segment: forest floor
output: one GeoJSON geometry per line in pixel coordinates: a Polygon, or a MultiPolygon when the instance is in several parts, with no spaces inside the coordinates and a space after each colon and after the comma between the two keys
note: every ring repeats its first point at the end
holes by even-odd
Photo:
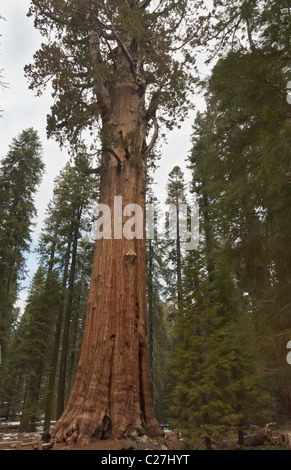
{"type": "MultiPolygon", "coordinates": [[[[236,440],[237,434],[237,430],[235,430],[232,437],[224,439],[219,442],[213,442],[213,450],[291,450],[291,421],[287,421],[278,426],[273,429],[267,426],[264,428],[256,426],[251,426],[245,430],[245,445],[241,447],[238,446],[236,440]]],[[[86,447],[68,447],[63,444],[55,443],[53,450],[97,450],[103,451],[136,450],[159,450],[163,451],[180,450],[185,450],[185,445],[184,440],[179,437],[179,431],[166,432],[165,437],[156,439],[145,436],[134,439],[125,439],[117,440],[113,439],[101,440],[96,440],[86,447]]]]}
{"type": "MultiPolygon", "coordinates": [[[[213,450],[291,450],[291,422],[286,422],[283,426],[278,426],[273,430],[256,426],[250,426],[245,432],[245,445],[241,447],[236,443],[237,433],[236,429],[231,437],[223,439],[217,442],[213,442],[213,450]]],[[[179,437],[179,431],[166,432],[164,438],[153,439],[145,436],[135,439],[125,439],[117,440],[111,439],[94,441],[88,447],[68,447],[63,444],[56,443],[52,450],[96,450],[100,451],[139,450],[162,450],[160,451],[182,450],[186,449],[184,440],[179,437]]],[[[203,449],[203,443],[200,448],[203,449]]]]}
{"type": "MultiPolygon", "coordinates": [[[[184,440],[180,438],[180,433],[176,430],[172,431],[166,430],[164,438],[150,438],[146,436],[131,438],[127,438],[118,440],[112,438],[92,441],[87,447],[81,447],[77,445],[68,447],[65,443],[57,443],[55,442],[51,450],[87,450],[111,452],[112,451],[143,450],[150,451],[155,450],[159,451],[184,450],[186,449],[184,440]]],[[[225,439],[213,443],[213,450],[234,450],[238,449],[245,450],[291,450],[291,420],[288,419],[278,425],[272,426],[268,428],[269,425],[263,428],[256,426],[251,426],[245,430],[245,446],[239,448],[236,441],[237,435],[237,430],[233,429],[232,437],[225,439]]],[[[10,430],[10,432],[0,433],[0,449],[6,440],[6,442],[17,439],[17,432],[10,430]]],[[[22,438],[27,444],[30,439],[36,439],[40,440],[41,432],[37,433],[23,434],[22,438]]],[[[25,444],[24,450],[34,450],[29,445],[25,444]]]]}
{"type": "Polygon", "coordinates": [[[119,440],[111,438],[103,440],[96,440],[91,442],[91,444],[85,447],[80,447],[76,445],[72,447],[68,447],[63,443],[55,443],[55,444],[52,450],[100,450],[104,451],[135,450],[176,450],[183,449],[184,443],[179,437],[177,431],[166,433],[165,438],[158,438],[156,439],[145,436],[139,438],[133,439],[128,438],[119,440]]]}

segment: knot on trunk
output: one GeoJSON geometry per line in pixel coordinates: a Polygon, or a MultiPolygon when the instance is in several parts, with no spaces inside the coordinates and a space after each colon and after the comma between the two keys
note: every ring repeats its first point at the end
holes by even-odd
{"type": "Polygon", "coordinates": [[[138,255],[134,252],[129,252],[124,255],[125,261],[126,263],[130,264],[134,264],[136,260],[137,256],[138,255]]]}

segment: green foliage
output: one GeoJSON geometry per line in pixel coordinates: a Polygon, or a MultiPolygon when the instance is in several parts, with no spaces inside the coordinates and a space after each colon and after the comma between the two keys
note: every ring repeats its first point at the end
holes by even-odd
{"type": "MultiPolygon", "coordinates": [[[[39,409],[39,400],[41,396],[41,381],[43,376],[46,372],[47,364],[47,358],[49,353],[52,328],[54,323],[55,309],[58,300],[59,292],[59,286],[55,279],[51,278],[49,283],[46,282],[44,269],[41,266],[37,271],[32,281],[25,311],[13,336],[12,341],[10,355],[10,380],[6,380],[6,393],[13,391],[15,394],[15,385],[20,382],[20,376],[23,381],[23,391],[25,390],[23,411],[22,415],[21,426],[21,431],[35,431],[39,409]]],[[[10,396],[8,401],[12,401],[12,396],[10,396]]]]}
{"type": "Polygon", "coordinates": [[[279,370],[283,388],[288,390],[290,386],[286,384],[285,348],[289,337],[290,300],[288,284],[290,280],[290,260],[287,241],[290,230],[290,206],[288,202],[290,198],[289,178],[290,170],[290,137],[289,106],[286,100],[285,88],[289,77],[289,72],[285,65],[284,55],[275,51],[270,54],[263,51],[256,51],[249,54],[231,53],[216,65],[209,83],[209,106],[206,117],[204,130],[205,136],[200,140],[205,147],[199,164],[205,176],[205,183],[210,198],[213,202],[212,209],[215,213],[223,243],[228,254],[235,262],[240,281],[244,290],[252,296],[252,309],[255,314],[255,322],[261,345],[264,349],[265,359],[270,361],[266,369],[279,370]],[[211,175],[207,174],[207,166],[212,168],[211,175]],[[270,339],[273,346],[270,351],[270,339]]]}
{"type": "MultiPolygon", "coordinates": [[[[129,159],[129,148],[153,166],[155,153],[136,137],[143,131],[148,138],[154,123],[154,144],[160,121],[167,131],[185,117],[192,105],[190,96],[195,82],[205,91],[206,113],[198,113],[193,128],[193,147],[188,161],[193,175],[191,189],[200,204],[200,248],[185,255],[180,240],[147,241],[148,345],[151,381],[155,411],[160,421],[167,424],[169,420],[182,431],[189,448],[209,448],[228,434],[231,426],[241,430],[248,424],[265,424],[267,420],[276,418],[273,406],[290,413],[291,393],[290,368],[286,362],[286,345],[290,337],[290,274],[291,270],[290,243],[290,106],[287,102],[287,83],[291,80],[290,57],[290,1],[215,1],[210,12],[203,1],[154,1],[91,0],[70,2],[49,0],[32,0],[30,12],[45,41],[26,70],[31,87],[39,93],[52,81],[54,103],[48,121],[48,134],[57,138],[61,144],[69,142],[77,167],[68,164],[57,179],[40,240],[39,251],[41,266],[34,277],[25,313],[12,330],[11,326],[17,314],[13,307],[24,265],[24,254],[30,245],[31,221],[35,214],[32,198],[43,171],[40,155],[41,146],[34,130],[30,129],[14,140],[9,155],[2,161],[0,179],[0,280],[1,336],[11,335],[11,346],[6,364],[5,398],[12,408],[25,396],[22,429],[33,429],[43,406],[40,399],[47,397],[46,419],[50,422],[58,366],[66,381],[62,392],[68,393],[73,382],[82,337],[94,244],[86,236],[93,219],[92,201],[97,199],[100,168],[92,168],[91,156],[96,160],[107,147],[123,149],[129,159]],[[141,101],[139,129],[116,137],[113,108],[119,88],[126,85],[133,88],[141,101]],[[206,49],[208,63],[218,58],[208,80],[194,79],[196,54],[206,49]],[[101,140],[102,149],[96,152],[97,140],[101,140]],[[87,143],[87,129],[93,142],[87,143]]],[[[167,204],[186,203],[184,175],[176,165],[169,175],[167,204]]]]}
{"type": "Polygon", "coordinates": [[[213,272],[208,272],[209,266],[205,249],[201,244],[199,252],[187,256],[185,265],[182,309],[175,323],[176,352],[174,359],[175,386],[173,396],[173,424],[182,431],[190,448],[211,448],[211,441],[218,442],[227,436],[231,427],[235,426],[239,427],[252,423],[263,423],[270,418],[268,407],[271,399],[265,389],[265,382],[256,376],[255,358],[249,344],[249,338],[253,333],[253,329],[244,307],[241,293],[236,285],[232,270],[220,249],[212,252],[215,268],[213,272]]]}
{"type": "Polygon", "coordinates": [[[0,343],[2,347],[2,353],[4,358],[8,341],[10,327],[15,319],[13,307],[17,297],[20,280],[24,274],[25,260],[25,253],[29,250],[31,238],[33,220],[36,213],[34,202],[34,195],[40,182],[44,171],[44,167],[41,156],[42,148],[36,131],[31,128],[22,132],[18,137],[13,140],[8,153],[1,161],[0,176],[0,216],[1,220],[0,237],[0,302],[1,306],[0,321],[0,343]]]}
{"type": "Polygon", "coordinates": [[[12,332],[11,343],[7,353],[7,365],[4,376],[6,384],[0,398],[8,403],[8,409],[19,411],[19,402],[24,400],[23,417],[21,425],[23,430],[33,430],[40,414],[45,411],[48,389],[51,385],[54,393],[59,352],[63,345],[61,338],[66,328],[68,329],[68,350],[66,360],[68,369],[65,378],[66,391],[70,386],[70,382],[75,373],[83,331],[93,255],[93,243],[88,236],[94,217],[94,203],[98,193],[99,183],[98,175],[87,176],[68,163],[56,179],[52,199],[48,205],[46,218],[43,226],[38,249],[40,265],[33,280],[24,314],[18,319],[12,332]],[[74,239],[76,244],[76,253],[73,289],[69,282],[72,267],[73,245],[74,239]],[[69,306],[68,300],[71,295],[69,314],[71,318],[69,325],[65,327],[64,318],[69,306]],[[56,344],[56,356],[53,355],[56,344]],[[50,379],[53,373],[53,385],[50,379]]]}
{"type": "Polygon", "coordinates": [[[93,243],[88,235],[94,220],[94,206],[99,190],[99,177],[95,173],[89,176],[79,170],[74,166],[68,163],[56,179],[53,196],[47,208],[47,215],[40,239],[39,252],[42,265],[47,266],[47,270],[57,274],[60,287],[60,296],[58,306],[58,314],[55,320],[55,332],[52,341],[52,347],[48,359],[51,365],[47,380],[46,415],[47,427],[51,418],[55,388],[57,381],[57,368],[59,364],[59,390],[58,395],[61,407],[68,391],[75,373],[83,330],[93,257],[93,243]],[[62,354],[59,363],[58,360],[60,350],[62,354]]]}
{"type": "Polygon", "coordinates": [[[164,291],[164,295],[172,312],[172,320],[174,320],[175,312],[179,307],[179,303],[182,297],[182,271],[184,252],[183,247],[184,241],[180,232],[182,219],[184,215],[181,210],[181,205],[187,203],[186,191],[186,187],[184,179],[184,174],[179,166],[175,166],[168,176],[167,187],[166,210],[169,210],[166,220],[166,226],[165,239],[162,243],[162,253],[164,264],[163,277],[166,284],[164,291]]]}
{"type": "Polygon", "coordinates": [[[162,1],[152,5],[150,0],[145,2],[113,0],[107,2],[91,0],[73,2],[75,3],[33,0],[29,14],[35,17],[35,27],[41,31],[46,40],[34,57],[34,63],[26,66],[26,73],[30,80],[31,87],[41,93],[48,81],[52,80],[54,103],[48,122],[48,133],[53,135],[63,144],[67,138],[73,146],[82,139],[82,131],[90,128],[95,138],[99,138],[100,115],[102,119],[102,143],[110,125],[110,113],[115,100],[117,85],[128,82],[133,82],[146,103],[144,125],[149,128],[158,111],[159,121],[171,128],[176,124],[179,118],[183,118],[191,106],[189,93],[193,84],[192,66],[192,49],[186,46],[193,40],[192,22],[189,13],[199,7],[194,1],[162,1]],[[181,49],[180,58],[176,52],[181,49]]]}
{"type": "Polygon", "coordinates": [[[79,237],[91,231],[94,215],[94,205],[98,199],[99,187],[99,176],[93,174],[89,176],[82,172],[76,167],[69,162],[56,178],[52,199],[49,203],[46,212],[46,218],[42,230],[38,250],[42,264],[49,265],[51,258],[55,269],[60,268],[60,274],[64,265],[65,247],[68,243],[72,232],[77,226],[80,232],[79,237]]]}
{"type": "MultiPolygon", "coordinates": [[[[163,243],[155,239],[149,239],[146,243],[146,275],[147,297],[147,314],[148,336],[147,334],[149,364],[151,387],[154,409],[156,416],[160,423],[164,424],[168,424],[169,420],[169,413],[171,396],[169,391],[172,387],[172,378],[170,368],[170,361],[172,349],[172,333],[171,324],[168,317],[168,310],[167,305],[163,300],[163,275],[164,271],[163,260],[163,243]]],[[[148,202],[154,206],[156,212],[158,208],[158,204],[156,200],[153,196],[151,186],[149,186],[147,193],[148,202]]],[[[157,214],[155,220],[155,225],[157,221],[157,214]]]]}
{"type": "MultiPolygon", "coordinates": [[[[213,28],[222,39],[226,27],[231,28],[236,18],[244,23],[250,52],[234,41],[236,46],[217,62],[205,87],[207,92],[207,110],[203,115],[198,114],[194,125],[193,148],[190,158],[190,166],[193,172],[192,188],[197,194],[202,215],[200,253],[188,257],[185,272],[186,286],[183,310],[175,328],[179,339],[178,353],[175,359],[177,382],[174,394],[174,409],[177,423],[184,432],[191,446],[201,446],[201,437],[205,438],[205,445],[209,448],[211,439],[217,440],[220,432],[231,423],[239,428],[254,420],[259,424],[276,417],[273,406],[276,402],[280,411],[287,402],[286,413],[290,412],[288,405],[290,390],[286,360],[286,344],[290,334],[290,260],[287,241],[290,230],[289,204],[290,194],[290,151],[289,106],[286,99],[286,85],[291,76],[287,57],[289,40],[281,25],[288,23],[289,5],[285,2],[280,6],[265,2],[265,8],[258,2],[249,2],[247,11],[236,1],[227,12],[222,2],[215,2],[215,16],[219,21],[213,28]],[[184,360],[184,374],[180,371],[184,360]]],[[[235,33],[244,34],[239,21],[235,33]]]]}

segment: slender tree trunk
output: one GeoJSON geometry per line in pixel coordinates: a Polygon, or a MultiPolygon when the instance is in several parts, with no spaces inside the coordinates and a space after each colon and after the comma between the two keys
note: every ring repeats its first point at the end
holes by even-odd
{"type": "Polygon", "coordinates": [[[212,442],[210,438],[209,437],[205,437],[205,446],[206,450],[212,450],[212,442]]]}
{"type": "Polygon", "coordinates": [[[209,208],[209,202],[207,194],[203,193],[203,210],[204,228],[205,240],[205,244],[207,259],[207,263],[208,277],[211,282],[214,280],[215,262],[213,256],[211,255],[212,251],[213,243],[213,237],[212,232],[210,227],[209,212],[208,214],[209,208]]]}
{"type": "MultiPolygon", "coordinates": [[[[68,376],[68,392],[70,392],[72,388],[74,380],[76,365],[76,347],[78,338],[79,326],[78,316],[76,315],[72,326],[73,328],[72,336],[71,341],[72,347],[72,351],[70,355],[69,367],[68,376]]],[[[78,304],[80,304],[80,295],[78,298],[78,304]]],[[[79,316],[80,309],[80,307],[77,312],[79,316]]]]}
{"type": "Polygon", "coordinates": [[[177,262],[177,289],[178,308],[179,312],[181,310],[182,290],[182,278],[181,257],[181,250],[180,229],[179,218],[180,216],[179,211],[179,207],[178,200],[176,205],[177,209],[177,237],[176,242],[177,262]]]}
{"type": "Polygon", "coordinates": [[[61,334],[63,317],[64,307],[64,293],[66,286],[67,282],[71,247],[72,240],[71,237],[67,245],[64,270],[63,274],[62,287],[61,302],[59,308],[58,316],[56,325],[54,345],[53,350],[50,369],[49,371],[47,395],[46,400],[45,416],[44,425],[44,430],[49,429],[50,427],[52,415],[53,402],[55,383],[57,366],[59,349],[61,334]]]}
{"type": "Polygon", "coordinates": [[[37,414],[38,400],[41,381],[41,366],[39,366],[34,369],[29,370],[26,384],[24,404],[22,414],[19,430],[21,432],[35,432],[36,428],[37,418],[37,414]]]}
{"type": "MultiPolygon", "coordinates": [[[[266,289],[270,287],[270,276],[269,271],[267,267],[267,262],[264,244],[264,240],[260,226],[259,221],[255,213],[255,211],[250,201],[247,201],[244,209],[246,213],[246,226],[248,231],[247,236],[254,239],[256,242],[255,249],[253,249],[253,256],[248,258],[246,261],[246,263],[253,274],[257,285],[258,292],[258,296],[262,295],[266,289]]],[[[253,240],[251,244],[254,244],[253,240]]]]}
{"type": "Polygon", "coordinates": [[[62,346],[60,365],[59,372],[58,396],[57,405],[57,418],[59,418],[64,411],[65,399],[65,394],[67,365],[68,347],[69,341],[70,323],[71,317],[73,296],[74,288],[75,272],[77,251],[79,232],[79,224],[81,216],[82,209],[79,207],[78,212],[77,220],[76,221],[77,225],[74,231],[73,245],[72,250],[72,256],[69,279],[68,292],[65,313],[63,333],[62,346]]]}
{"type": "Polygon", "coordinates": [[[243,426],[240,426],[238,429],[238,444],[239,446],[243,446],[244,444],[244,431],[243,426]]]}
{"type": "Polygon", "coordinates": [[[148,316],[149,320],[148,322],[149,326],[148,339],[148,345],[149,367],[150,382],[151,392],[152,397],[153,399],[154,387],[154,378],[153,361],[154,354],[153,347],[153,315],[154,317],[153,310],[153,262],[152,264],[153,252],[152,242],[153,241],[149,240],[149,259],[148,282],[148,287],[147,285],[148,293],[148,316]]]}
{"type": "MultiPolygon", "coordinates": [[[[199,349],[199,357],[198,361],[200,369],[200,373],[199,382],[201,386],[205,382],[205,378],[201,370],[204,362],[202,346],[200,344],[199,349]]],[[[210,437],[205,435],[204,439],[205,445],[206,450],[212,450],[212,441],[210,437]]],[[[206,407],[208,404],[209,399],[207,397],[204,392],[202,386],[201,395],[201,401],[203,406],[206,407]]],[[[208,426],[210,424],[210,420],[209,416],[207,412],[203,412],[202,417],[203,423],[202,427],[204,425],[208,426]]],[[[197,329],[197,334],[200,338],[201,336],[201,329],[199,326],[197,329]]]]}
{"type": "MultiPolygon", "coordinates": [[[[145,249],[145,229],[142,239],[128,239],[123,235],[119,238],[115,236],[112,228],[111,239],[100,238],[96,241],[83,342],[75,382],[65,410],[52,432],[58,441],[77,442],[81,445],[89,444],[92,438],[102,438],[110,430],[113,436],[117,438],[136,432],[157,435],[163,434],[154,416],[152,402],[147,357],[146,334],[146,272],[145,249]]],[[[142,208],[144,222],[145,208],[146,164],[140,152],[145,138],[144,107],[144,97],[136,84],[125,82],[116,86],[111,106],[110,120],[115,130],[110,153],[104,148],[101,176],[100,202],[110,207],[113,221],[114,217],[114,196],[122,196],[123,209],[127,204],[137,204],[142,208]],[[123,136],[134,136],[134,142],[127,149],[114,143],[123,136]]],[[[107,138],[106,146],[110,143],[107,138]]]]}

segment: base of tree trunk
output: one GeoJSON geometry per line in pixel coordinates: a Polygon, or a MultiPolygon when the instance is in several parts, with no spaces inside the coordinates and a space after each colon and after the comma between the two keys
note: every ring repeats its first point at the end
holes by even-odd
{"type": "Polygon", "coordinates": [[[52,438],[55,438],[57,442],[64,442],[68,445],[83,447],[89,446],[91,442],[95,440],[133,438],[139,437],[145,435],[149,437],[164,437],[165,434],[155,419],[150,425],[140,422],[124,424],[123,422],[120,427],[113,429],[110,418],[106,415],[102,417],[95,413],[89,414],[90,413],[78,416],[74,423],[69,423],[65,420],[60,419],[52,429],[51,434],[52,438]]]}
{"type": "MultiPolygon", "coordinates": [[[[109,437],[116,439],[146,435],[150,437],[156,437],[165,435],[154,416],[150,386],[147,357],[146,337],[140,332],[145,331],[145,326],[138,328],[136,316],[128,315],[128,319],[132,319],[131,323],[122,317],[122,321],[112,335],[112,328],[107,328],[108,315],[102,324],[98,323],[99,327],[97,336],[102,335],[103,340],[98,340],[96,344],[92,339],[94,329],[90,320],[91,310],[89,306],[89,313],[86,325],[82,350],[76,377],[72,391],[65,410],[53,428],[51,434],[59,442],[65,442],[69,445],[87,446],[95,439],[105,439],[109,437]],[[102,331],[105,325],[106,334],[102,331]],[[123,325],[127,325],[126,330],[123,325]]],[[[129,312],[130,308],[124,311],[129,312]]]]}
{"type": "MultiPolygon", "coordinates": [[[[111,236],[96,239],[85,327],[76,378],[65,410],[52,430],[52,434],[58,442],[77,443],[78,446],[86,446],[94,439],[103,439],[109,436],[116,439],[135,435],[160,436],[164,434],[154,416],[147,356],[146,288],[145,225],[145,206],[146,166],[138,160],[123,161],[123,168],[119,167],[115,161],[109,166],[105,166],[102,174],[100,200],[104,206],[102,210],[110,208],[110,220],[119,220],[124,210],[129,204],[133,204],[140,209],[141,213],[134,223],[142,222],[143,236],[133,237],[124,235],[125,221],[120,225],[123,233],[115,233],[115,224],[109,224],[108,232],[111,236]],[[115,195],[122,195],[121,206],[115,205],[115,195]]],[[[127,92],[120,103],[120,121],[125,119],[124,109],[128,100],[127,92]]],[[[127,115],[131,116],[130,108],[127,115]]],[[[120,157],[124,158],[121,152],[120,157]]]]}
{"type": "MultiPolygon", "coordinates": [[[[94,328],[95,309],[91,308],[92,304],[89,298],[88,312],[81,355],[73,388],[65,410],[52,430],[52,436],[59,442],[65,442],[69,445],[88,446],[93,440],[111,437],[115,439],[146,435],[150,437],[156,437],[165,435],[154,416],[150,386],[145,333],[146,329],[144,318],[141,311],[136,315],[132,315],[130,305],[123,309],[123,315],[114,316],[116,324],[113,326],[110,314],[102,316],[99,309],[98,321],[94,328]]],[[[133,288],[132,283],[128,282],[129,289],[133,288]]],[[[131,297],[128,291],[127,300],[131,297]]]]}

